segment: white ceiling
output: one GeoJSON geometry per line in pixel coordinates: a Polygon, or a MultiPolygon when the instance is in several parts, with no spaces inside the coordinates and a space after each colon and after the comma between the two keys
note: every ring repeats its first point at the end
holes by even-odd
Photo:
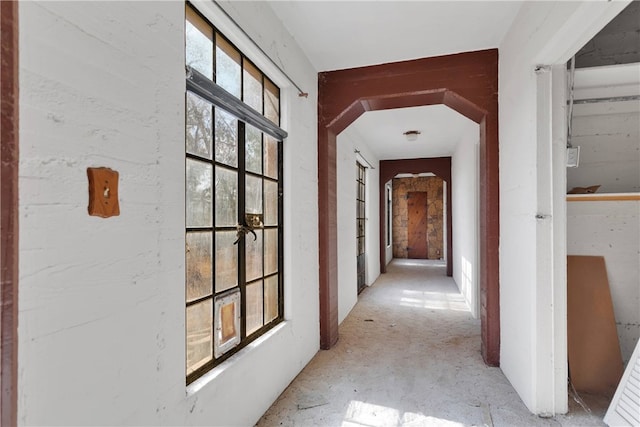
{"type": "Polygon", "coordinates": [[[304,51],[311,62],[318,71],[326,71],[370,65],[498,47],[521,6],[522,1],[390,1],[371,0],[367,1],[270,1],[271,7],[304,51]]]}
{"type": "MultiPolygon", "coordinates": [[[[318,71],[328,71],[498,47],[521,6],[520,1],[281,1],[270,1],[271,7],[304,51],[311,62],[318,71]]],[[[449,156],[464,133],[476,124],[446,106],[438,105],[366,113],[347,129],[346,133],[352,133],[380,159],[390,159],[449,156]],[[401,133],[414,129],[423,132],[415,142],[408,142],[401,133]]]]}
{"type": "Polygon", "coordinates": [[[478,129],[478,125],[469,119],[444,105],[426,106],[368,112],[359,117],[345,132],[352,135],[354,139],[366,144],[369,150],[380,160],[451,156],[459,140],[466,133],[478,129]],[[408,141],[403,134],[408,130],[417,130],[421,132],[415,141],[408,141]]]}

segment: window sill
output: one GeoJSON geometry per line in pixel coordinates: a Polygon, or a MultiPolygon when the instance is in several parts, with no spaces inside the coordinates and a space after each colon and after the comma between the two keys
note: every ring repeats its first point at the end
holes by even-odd
{"type": "Polygon", "coordinates": [[[272,329],[268,331],[234,355],[217,366],[190,384],[186,386],[186,396],[189,397],[196,394],[228,369],[232,369],[239,361],[256,348],[262,345],[262,343],[279,333],[289,325],[289,321],[284,320],[272,329]]]}

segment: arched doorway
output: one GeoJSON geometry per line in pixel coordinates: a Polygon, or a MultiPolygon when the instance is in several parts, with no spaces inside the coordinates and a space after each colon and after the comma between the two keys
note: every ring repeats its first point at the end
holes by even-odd
{"type": "Polygon", "coordinates": [[[331,348],[338,340],[336,169],[336,136],[366,111],[370,111],[438,104],[444,104],[479,124],[480,128],[480,283],[482,351],[486,364],[499,366],[499,278],[498,259],[499,225],[498,126],[498,50],[487,50],[329,72],[319,73],[318,133],[320,310],[320,323],[321,349],[331,348]]]}

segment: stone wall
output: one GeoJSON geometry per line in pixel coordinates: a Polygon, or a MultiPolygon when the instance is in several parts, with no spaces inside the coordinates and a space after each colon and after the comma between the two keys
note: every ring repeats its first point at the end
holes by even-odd
{"type": "Polygon", "coordinates": [[[419,177],[415,178],[394,178],[392,182],[393,188],[393,198],[392,202],[393,222],[392,226],[393,236],[393,258],[408,258],[407,248],[408,244],[407,192],[422,191],[427,192],[428,217],[427,221],[428,259],[442,259],[444,254],[443,243],[443,227],[444,223],[443,216],[443,180],[438,177],[419,177]]]}

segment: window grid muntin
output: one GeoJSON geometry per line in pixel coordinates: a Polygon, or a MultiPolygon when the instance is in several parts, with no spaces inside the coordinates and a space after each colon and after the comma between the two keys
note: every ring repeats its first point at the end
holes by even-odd
{"type": "MultiPolygon", "coordinates": [[[[191,2],[187,1],[186,4],[188,9],[192,11],[200,18],[206,22],[211,28],[213,32],[212,42],[213,50],[213,81],[216,82],[216,57],[215,52],[216,46],[216,36],[220,37],[240,54],[241,60],[240,66],[241,68],[241,76],[244,69],[244,60],[248,61],[262,74],[262,95],[263,99],[261,112],[264,116],[264,102],[266,86],[263,81],[267,80],[278,92],[278,123],[273,122],[279,126],[281,121],[282,105],[281,92],[279,87],[267,76],[263,73],[255,63],[248,58],[237,48],[233,42],[222,33],[212,24],[209,21],[191,2]]],[[[241,77],[240,98],[244,102],[244,78],[241,77]]],[[[188,20],[188,15],[184,20],[188,20]]]]}
{"type": "MultiPolygon", "coordinates": [[[[265,195],[264,190],[266,181],[277,183],[277,225],[264,226],[261,231],[277,229],[277,268],[275,272],[265,275],[265,240],[263,236],[262,249],[262,276],[248,283],[245,281],[246,247],[242,239],[238,244],[238,285],[219,292],[215,291],[216,243],[216,232],[225,231],[236,231],[235,227],[227,226],[215,226],[215,196],[211,197],[214,214],[212,227],[185,227],[186,233],[208,231],[213,234],[212,252],[213,250],[212,262],[214,271],[211,295],[186,303],[186,307],[211,299],[214,312],[211,314],[215,318],[215,305],[216,297],[230,292],[239,287],[241,296],[241,343],[218,358],[213,357],[210,361],[187,375],[187,383],[190,383],[244,347],[284,319],[283,283],[283,202],[282,171],[283,167],[282,156],[282,140],[271,137],[276,143],[277,160],[277,178],[265,175],[265,134],[260,128],[262,161],[260,167],[262,174],[246,171],[245,162],[245,127],[249,125],[238,118],[237,167],[216,160],[215,151],[215,112],[218,107],[205,100],[212,107],[212,159],[185,152],[185,163],[187,158],[209,163],[213,167],[212,180],[212,188],[215,194],[216,167],[237,171],[237,205],[238,221],[244,215],[246,198],[246,175],[253,176],[261,180],[262,202],[262,216],[265,214],[265,195]],[[262,280],[263,326],[246,337],[246,286],[262,280]],[[269,322],[265,322],[266,310],[266,283],[268,278],[278,277],[277,296],[278,315],[269,322]]],[[[240,94],[244,96],[244,61],[248,60],[227,38],[212,25],[213,37],[212,41],[214,80],[216,76],[216,37],[220,36],[240,54],[241,62],[241,83],[240,94]]],[[[278,115],[277,126],[280,122],[281,101],[279,88],[254,65],[261,76],[262,113],[264,116],[265,102],[265,80],[269,81],[277,90],[278,104],[277,109],[278,115]]],[[[195,8],[190,7],[195,13],[208,22],[195,8]]],[[[215,335],[215,319],[211,329],[215,335]]],[[[191,93],[199,98],[197,93],[191,93]]],[[[212,337],[211,345],[214,346],[212,337]]]]}
{"type": "MultiPolygon", "coordinates": [[[[186,382],[190,383],[229,357],[273,327],[283,319],[283,277],[282,270],[283,266],[282,233],[282,141],[276,140],[278,151],[278,179],[264,175],[264,161],[261,166],[263,174],[247,171],[240,173],[245,164],[245,123],[238,119],[238,164],[237,168],[221,162],[205,158],[196,154],[185,152],[185,161],[189,158],[211,164],[214,169],[212,176],[212,187],[215,191],[215,168],[219,167],[238,172],[238,199],[238,220],[240,220],[245,208],[246,198],[241,196],[246,186],[246,175],[261,179],[263,196],[262,201],[263,216],[265,209],[264,182],[269,181],[278,184],[277,207],[278,225],[272,226],[264,226],[261,231],[277,229],[278,233],[277,256],[277,269],[274,273],[264,274],[265,264],[264,260],[265,250],[265,242],[263,236],[262,245],[262,276],[248,282],[246,280],[246,270],[241,266],[246,266],[246,245],[238,243],[238,285],[216,293],[215,286],[215,272],[211,294],[185,303],[187,308],[211,299],[214,311],[216,299],[236,289],[240,289],[241,301],[241,343],[218,358],[213,357],[210,361],[188,374],[186,382]],[[247,337],[246,333],[247,304],[246,297],[246,286],[259,281],[263,282],[263,325],[247,337]],[[267,279],[278,275],[278,316],[269,322],[265,323],[265,288],[267,279]]],[[[212,264],[215,271],[217,259],[215,255],[216,233],[222,231],[235,231],[236,227],[228,226],[216,226],[214,217],[213,226],[185,227],[186,232],[196,232],[209,231],[213,233],[213,255],[212,264]]],[[[264,133],[261,132],[261,148],[264,158],[264,133]]],[[[212,205],[215,213],[215,197],[212,197],[212,205]]],[[[216,328],[214,323],[212,330],[215,335],[216,328]]],[[[211,315],[215,319],[215,311],[211,315]]]]}
{"type": "Polygon", "coordinates": [[[357,204],[356,221],[357,255],[365,254],[365,232],[366,222],[365,199],[365,186],[366,168],[358,162],[356,162],[357,166],[357,177],[356,181],[357,185],[356,202],[357,204]]]}

